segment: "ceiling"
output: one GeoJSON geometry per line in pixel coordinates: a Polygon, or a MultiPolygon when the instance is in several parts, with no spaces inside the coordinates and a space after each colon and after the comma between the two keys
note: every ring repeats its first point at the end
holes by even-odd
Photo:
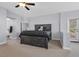
{"type": "Polygon", "coordinates": [[[24,8],[21,7],[17,8],[13,7],[18,4],[15,2],[0,2],[0,7],[2,7],[9,10],[10,11],[24,17],[33,17],[45,15],[56,13],[67,11],[78,10],[79,10],[79,2],[35,2],[36,5],[33,7],[29,6],[29,8],[32,10],[29,11],[24,8]]]}

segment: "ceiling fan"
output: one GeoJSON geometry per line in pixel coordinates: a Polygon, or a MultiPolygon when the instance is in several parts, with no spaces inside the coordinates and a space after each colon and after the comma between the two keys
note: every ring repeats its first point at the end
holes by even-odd
{"type": "Polygon", "coordinates": [[[22,7],[27,8],[25,9],[30,10],[27,6],[35,6],[35,3],[29,3],[23,2],[19,2],[15,7],[15,8],[22,7]]]}

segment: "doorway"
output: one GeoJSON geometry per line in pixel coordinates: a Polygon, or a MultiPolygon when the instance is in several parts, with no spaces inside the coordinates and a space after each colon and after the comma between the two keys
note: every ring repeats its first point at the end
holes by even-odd
{"type": "Polygon", "coordinates": [[[79,42],[79,18],[75,19],[70,19],[69,22],[69,33],[70,41],[75,42],[79,42]]]}
{"type": "Polygon", "coordinates": [[[10,37],[10,39],[17,39],[19,35],[20,31],[20,22],[16,19],[7,18],[6,21],[7,19],[6,23],[7,31],[7,35],[11,36],[10,37]],[[12,33],[9,32],[10,28],[11,26],[12,28],[12,33]]]}

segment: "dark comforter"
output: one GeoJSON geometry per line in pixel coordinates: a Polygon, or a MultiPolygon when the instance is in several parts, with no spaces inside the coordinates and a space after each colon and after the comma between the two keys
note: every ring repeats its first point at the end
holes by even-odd
{"type": "Polygon", "coordinates": [[[23,31],[22,33],[21,31],[20,37],[21,35],[28,36],[33,36],[44,37],[49,38],[48,34],[44,31],[23,31]]]}

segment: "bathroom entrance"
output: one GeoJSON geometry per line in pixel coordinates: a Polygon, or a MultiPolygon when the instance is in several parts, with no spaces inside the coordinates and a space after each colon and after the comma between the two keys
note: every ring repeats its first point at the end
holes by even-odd
{"type": "Polygon", "coordinates": [[[7,34],[10,39],[17,39],[19,35],[20,31],[20,23],[17,19],[7,18],[6,21],[7,19],[6,23],[7,29],[7,34]]]}

